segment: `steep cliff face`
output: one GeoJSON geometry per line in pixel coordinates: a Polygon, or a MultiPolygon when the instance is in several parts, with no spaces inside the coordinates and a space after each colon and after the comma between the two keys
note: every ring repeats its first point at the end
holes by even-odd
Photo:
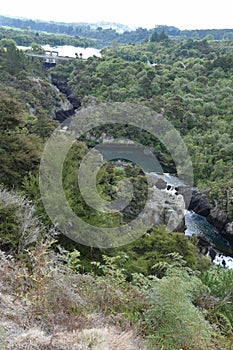
{"type": "Polygon", "coordinates": [[[81,105],[81,101],[75,97],[72,93],[71,89],[69,87],[68,82],[68,78],[66,77],[59,78],[56,76],[52,74],[51,78],[51,82],[53,85],[57,87],[57,89],[65,95],[70,103],[72,104],[74,110],[80,107],[81,105]]]}
{"type": "Polygon", "coordinates": [[[215,226],[219,231],[221,235],[229,241],[232,246],[233,244],[233,221],[230,221],[230,220],[226,212],[217,205],[215,207],[211,209],[210,213],[207,217],[208,222],[215,226]]]}
{"type": "Polygon", "coordinates": [[[207,197],[205,193],[201,193],[197,188],[193,188],[185,186],[179,186],[178,189],[178,193],[182,195],[184,199],[186,207],[186,209],[192,210],[196,213],[202,216],[206,217],[210,214],[211,206],[207,197]]]}
{"type": "Polygon", "coordinates": [[[206,217],[207,221],[219,230],[219,234],[231,242],[233,241],[233,222],[231,222],[226,212],[217,205],[213,208],[210,203],[206,192],[201,193],[197,188],[192,188],[183,186],[179,186],[178,193],[182,195],[185,201],[186,209],[192,210],[196,213],[202,216],[206,217]],[[191,199],[188,203],[188,199],[191,195],[191,199]]]}
{"type": "Polygon", "coordinates": [[[207,217],[208,222],[215,226],[215,227],[221,231],[223,231],[229,220],[227,215],[222,209],[217,206],[213,207],[215,208],[212,208],[208,216],[207,217]]]}
{"type": "Polygon", "coordinates": [[[67,98],[64,94],[58,101],[58,102],[54,108],[53,113],[53,119],[57,120],[61,123],[66,119],[73,115],[75,110],[72,104],[67,98]]]}

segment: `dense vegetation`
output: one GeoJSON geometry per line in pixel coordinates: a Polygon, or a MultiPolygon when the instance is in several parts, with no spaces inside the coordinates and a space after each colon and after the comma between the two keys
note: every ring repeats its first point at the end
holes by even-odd
{"type": "MultiPolygon", "coordinates": [[[[233,319],[232,270],[210,267],[210,261],[199,252],[195,237],[191,241],[181,233],[168,233],[164,226],[154,227],[146,234],[127,246],[108,250],[86,247],[72,241],[55,230],[43,207],[38,184],[38,170],[42,151],[46,141],[57,126],[56,112],[68,105],[67,97],[78,106],[83,107],[104,102],[136,102],[163,113],[173,124],[180,133],[186,143],[192,158],[196,185],[202,189],[210,189],[209,194],[212,203],[216,202],[233,218],[233,182],[232,178],[233,134],[232,111],[233,79],[233,41],[183,40],[172,40],[162,31],[149,37],[143,44],[119,46],[115,41],[112,46],[104,49],[101,58],[94,57],[84,60],[80,58],[46,69],[38,59],[31,60],[14,45],[18,31],[2,29],[2,38],[0,42],[0,148],[1,157],[0,170],[1,185],[0,194],[0,249],[13,256],[13,258],[0,254],[1,292],[17,295],[18,301],[27,298],[25,309],[20,309],[27,321],[27,328],[37,326],[50,337],[58,326],[65,332],[78,331],[84,325],[88,328],[88,317],[98,314],[122,328],[134,327],[135,331],[145,340],[147,349],[184,350],[231,349],[233,319]]],[[[93,138],[87,142],[83,139],[74,143],[67,156],[62,173],[66,198],[73,209],[85,220],[95,225],[115,226],[130,218],[121,213],[108,217],[95,211],[84,202],[77,185],[76,172],[81,160],[97,139],[93,138]]],[[[131,205],[136,214],[146,197],[146,179],[138,167],[129,164],[122,170],[110,163],[102,167],[98,175],[97,191],[106,199],[115,199],[118,181],[126,176],[135,184],[135,192],[131,205]]],[[[175,167],[170,156],[158,141],[146,133],[123,126],[130,137],[152,148],[166,166],[175,167]]],[[[38,349],[53,349],[52,340],[44,336],[43,341],[38,337],[35,341],[38,349]]],[[[123,129],[107,128],[94,129],[93,134],[96,138],[105,131],[109,137],[123,129]]],[[[19,322],[19,314],[4,313],[4,307],[1,314],[4,320],[19,322]]],[[[37,38],[47,34],[34,35],[32,49],[41,51],[37,38]]],[[[97,339],[90,339],[88,347],[95,349],[97,339]]],[[[4,325],[0,323],[0,340],[4,338],[4,325]]],[[[12,343],[8,349],[17,349],[18,343],[12,343]]],[[[26,336],[20,340],[27,348],[26,336]]],[[[64,343],[60,349],[68,349],[64,343]]]]}
{"type": "MultiPolygon", "coordinates": [[[[78,100],[85,102],[94,98],[98,102],[112,101],[116,102],[131,101],[139,101],[158,112],[164,111],[164,115],[168,118],[182,135],[191,155],[194,168],[195,184],[202,189],[210,188],[210,197],[214,203],[215,199],[226,210],[229,216],[233,218],[232,187],[232,157],[233,153],[232,132],[232,108],[231,101],[233,90],[232,80],[233,70],[233,41],[214,42],[190,40],[181,43],[176,41],[152,42],[137,46],[133,45],[103,49],[103,58],[90,58],[86,61],[80,60],[73,62],[71,66],[58,65],[51,73],[55,80],[65,82],[69,80],[67,86],[78,100]],[[69,79],[66,75],[65,71],[69,71],[69,79]]],[[[151,146],[155,142],[149,140],[146,135],[137,135],[145,143],[151,146]]]]}
{"type": "MultiPolygon", "coordinates": [[[[120,44],[135,44],[147,41],[155,33],[159,35],[163,32],[167,36],[181,40],[191,38],[197,40],[207,39],[210,40],[223,40],[233,39],[233,29],[216,29],[194,30],[181,30],[175,27],[159,25],[152,29],[138,28],[135,30],[131,30],[122,25],[117,25],[114,23],[106,25],[105,24],[93,25],[82,23],[64,23],[48,22],[18,18],[11,18],[0,16],[0,25],[18,28],[25,31],[43,32],[47,32],[61,35],[58,38],[63,34],[79,39],[81,44],[84,37],[85,38],[92,39],[92,45],[101,48],[105,46],[109,46],[114,41],[120,44]]],[[[19,33],[17,36],[16,41],[18,43],[19,38],[23,39],[23,35],[19,33]]]]}
{"type": "Polygon", "coordinates": [[[0,39],[13,39],[17,45],[22,46],[30,46],[34,43],[41,45],[49,45],[53,46],[68,45],[72,45],[76,47],[91,47],[95,46],[95,40],[81,37],[64,35],[65,34],[52,34],[44,32],[39,32],[31,31],[27,29],[22,30],[0,27],[0,39]]]}
{"type": "Polygon", "coordinates": [[[150,275],[146,276],[140,272],[131,272],[130,279],[125,261],[129,258],[123,252],[113,257],[103,255],[102,261],[91,260],[92,271],[84,274],[80,253],[76,249],[70,252],[60,248],[60,253],[56,253],[51,247],[55,248],[57,243],[53,238],[56,232],[49,232],[33,217],[33,210],[24,198],[5,192],[0,193],[1,199],[7,200],[7,204],[15,205],[20,212],[19,233],[27,225],[26,235],[21,238],[21,249],[30,239],[37,244],[26,249],[19,259],[7,258],[1,251],[0,264],[1,285],[0,289],[11,312],[2,307],[0,326],[1,333],[0,344],[7,349],[27,349],[31,341],[40,349],[56,349],[58,341],[61,349],[76,349],[77,343],[84,349],[100,350],[99,343],[107,340],[107,333],[96,335],[104,326],[106,331],[116,326],[119,332],[129,332],[134,326],[134,334],[140,335],[141,346],[138,339],[133,339],[128,334],[123,344],[108,345],[108,349],[144,349],[165,349],[169,350],[192,349],[205,350],[230,349],[232,344],[232,270],[214,268],[202,274],[189,268],[179,254],[167,254],[168,262],[160,262],[152,266],[150,275]],[[17,330],[17,336],[9,337],[9,329],[17,330]],[[83,337],[71,338],[71,334],[81,333],[83,337]],[[91,326],[88,338],[82,333],[91,326]],[[56,343],[51,342],[54,337],[57,339],[56,343]],[[130,346],[132,340],[135,345],[130,346]]]}

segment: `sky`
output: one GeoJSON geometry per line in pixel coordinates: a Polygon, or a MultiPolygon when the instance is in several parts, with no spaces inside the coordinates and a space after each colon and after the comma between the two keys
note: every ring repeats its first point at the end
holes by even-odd
{"type": "Polygon", "coordinates": [[[81,22],[96,23],[102,21],[121,23],[132,28],[138,27],[149,28],[153,28],[157,25],[168,25],[175,26],[181,29],[233,28],[233,0],[223,0],[219,1],[213,0],[118,0],[57,0],[0,0],[0,15],[6,15],[36,19],[53,21],[72,22],[81,22]]]}

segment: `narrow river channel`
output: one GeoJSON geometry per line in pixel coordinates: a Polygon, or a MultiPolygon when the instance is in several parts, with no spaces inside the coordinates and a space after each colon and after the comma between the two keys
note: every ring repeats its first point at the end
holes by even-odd
{"type": "MultiPolygon", "coordinates": [[[[207,221],[205,217],[199,215],[192,211],[186,210],[185,213],[185,227],[186,225],[185,235],[189,236],[196,235],[204,237],[218,252],[214,260],[214,264],[222,265],[224,259],[227,268],[233,268],[233,258],[222,254],[221,251],[226,251],[231,249],[231,248],[227,240],[222,237],[216,228],[207,221]]],[[[135,163],[142,165],[144,169],[146,168],[148,173],[160,174],[167,183],[169,185],[174,187],[186,185],[182,181],[175,176],[168,173],[161,173],[162,168],[158,160],[154,157],[146,156],[146,158],[144,153],[137,152],[135,163]]],[[[97,146],[97,148],[103,156],[103,158],[107,161],[114,159],[122,159],[120,160],[129,159],[133,161],[133,157],[136,155],[131,151],[129,146],[112,144],[107,147],[97,146]]]]}

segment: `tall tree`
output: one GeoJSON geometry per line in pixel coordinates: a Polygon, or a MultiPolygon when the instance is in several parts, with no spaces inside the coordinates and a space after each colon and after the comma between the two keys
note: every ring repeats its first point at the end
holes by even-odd
{"type": "Polygon", "coordinates": [[[27,173],[36,169],[39,163],[39,152],[41,144],[39,138],[35,135],[26,135],[25,133],[22,115],[23,113],[20,104],[14,99],[10,97],[4,92],[0,91],[0,153],[1,157],[0,168],[0,182],[1,182],[10,187],[19,185],[27,173]]]}

